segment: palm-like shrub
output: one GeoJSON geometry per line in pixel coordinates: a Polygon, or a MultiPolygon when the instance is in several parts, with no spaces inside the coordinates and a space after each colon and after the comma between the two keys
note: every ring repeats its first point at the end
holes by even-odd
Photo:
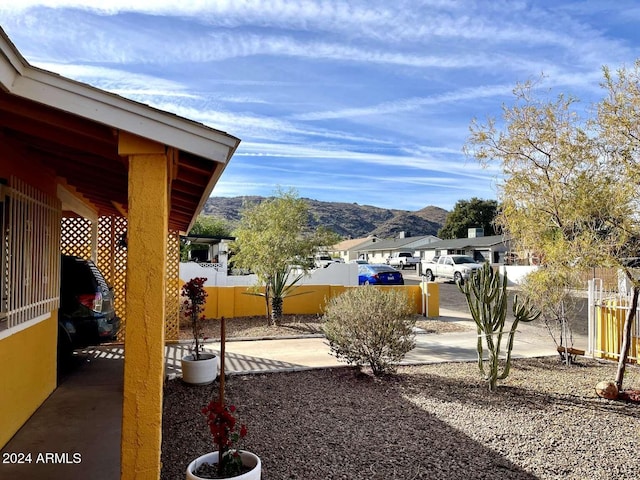
{"type": "Polygon", "coordinates": [[[368,365],[376,376],[394,372],[398,363],[415,345],[413,330],[415,323],[406,293],[400,290],[379,288],[374,286],[365,286],[352,289],[329,300],[324,317],[325,321],[323,326],[332,354],[348,363],[360,366],[368,365]]]}

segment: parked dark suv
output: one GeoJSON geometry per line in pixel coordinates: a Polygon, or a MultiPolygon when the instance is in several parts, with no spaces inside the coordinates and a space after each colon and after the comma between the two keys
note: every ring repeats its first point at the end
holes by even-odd
{"type": "Polygon", "coordinates": [[[115,314],[113,288],[107,284],[103,276],[93,262],[78,257],[63,255],[61,259],[61,284],[59,318],[58,350],[61,354],[68,353],[73,349],[94,345],[114,340],[120,325],[120,318],[115,314]]]}

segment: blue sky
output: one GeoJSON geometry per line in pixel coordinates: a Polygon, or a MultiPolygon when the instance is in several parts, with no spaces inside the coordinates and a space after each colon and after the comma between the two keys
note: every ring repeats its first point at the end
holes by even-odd
{"type": "Polygon", "coordinates": [[[302,197],[415,211],[431,204],[450,210],[457,200],[474,198],[495,199],[497,170],[485,170],[462,153],[471,120],[499,116],[502,103],[510,104],[515,83],[545,76],[543,87],[577,96],[586,107],[599,99],[603,64],[613,69],[634,63],[640,50],[640,1],[389,0],[257,0],[201,1],[193,0],[86,0],[0,0],[0,25],[31,64],[179,115],[239,137],[243,141],[214,190],[213,196],[272,195],[277,187],[295,188],[302,197]]]}

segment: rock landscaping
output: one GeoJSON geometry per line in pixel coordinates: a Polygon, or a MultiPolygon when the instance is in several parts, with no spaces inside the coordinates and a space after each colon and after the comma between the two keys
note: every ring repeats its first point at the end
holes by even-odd
{"type": "MultiPolygon", "coordinates": [[[[599,381],[614,378],[615,363],[581,358],[577,364],[566,366],[556,357],[525,359],[514,359],[509,377],[492,394],[480,377],[475,363],[445,363],[399,368],[397,375],[379,379],[355,368],[347,367],[290,373],[227,376],[227,399],[236,405],[249,429],[247,448],[260,456],[263,463],[263,480],[306,479],[558,479],[635,478],[640,468],[637,444],[640,433],[640,405],[631,401],[607,400],[597,397],[594,387],[599,381]]],[[[201,409],[217,391],[217,383],[203,388],[190,387],[177,379],[165,384],[162,457],[162,480],[183,479],[186,466],[190,460],[213,449],[201,409]]],[[[625,385],[640,385],[640,367],[630,365],[625,378],[625,385]]]]}

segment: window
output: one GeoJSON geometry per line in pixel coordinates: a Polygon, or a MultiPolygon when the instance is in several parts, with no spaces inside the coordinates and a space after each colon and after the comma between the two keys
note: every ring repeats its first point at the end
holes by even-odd
{"type": "Polygon", "coordinates": [[[59,299],[59,271],[60,205],[57,199],[49,196],[12,176],[8,183],[0,184],[0,199],[1,251],[0,256],[1,276],[0,331],[9,329],[49,313],[58,307],[59,299]]]}

